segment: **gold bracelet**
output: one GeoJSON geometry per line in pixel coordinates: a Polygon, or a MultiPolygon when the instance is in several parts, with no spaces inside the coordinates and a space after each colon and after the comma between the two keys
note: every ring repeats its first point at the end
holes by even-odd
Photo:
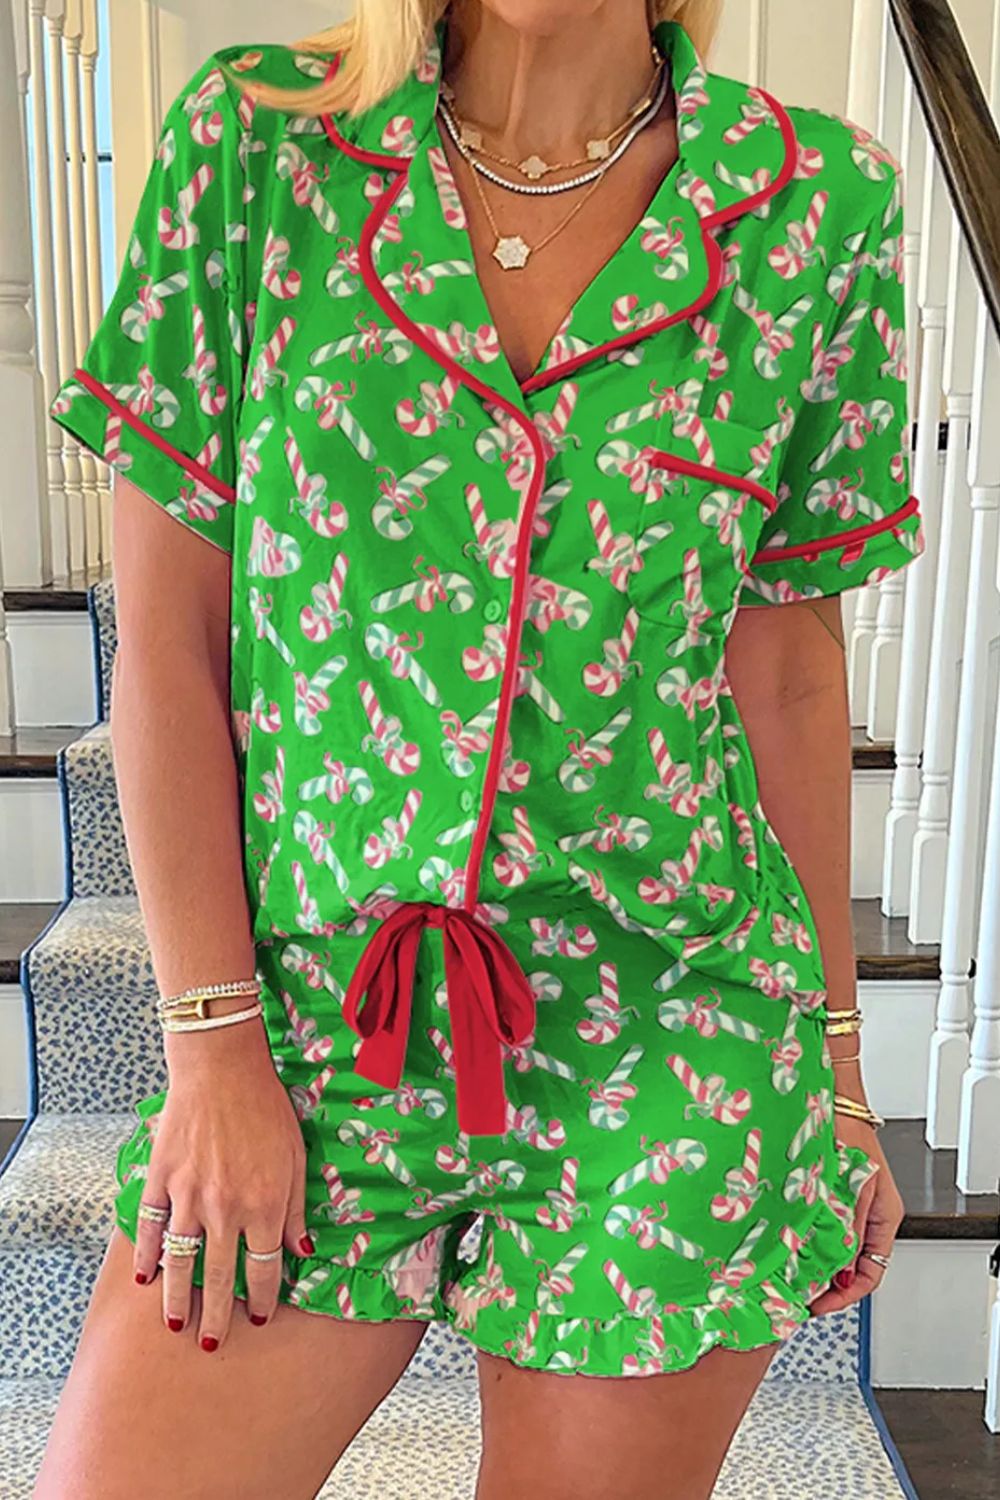
{"type": "Polygon", "coordinates": [[[834,1093],[834,1112],[865,1122],[877,1129],[885,1125],[884,1119],[872,1110],[869,1106],[847,1096],[834,1093]]]}
{"type": "Polygon", "coordinates": [[[856,1062],[860,1060],[861,1055],[860,1051],[846,1056],[833,1057],[831,1060],[831,1066],[835,1066],[841,1063],[850,1062],[856,1062]]]}
{"type": "Polygon", "coordinates": [[[826,1022],[826,1034],[832,1036],[853,1034],[859,1031],[863,1023],[863,1016],[860,1010],[856,1009],[849,1011],[839,1011],[830,1013],[826,1022]]]}
{"type": "Polygon", "coordinates": [[[159,999],[156,1007],[159,1018],[176,1017],[181,1018],[196,1017],[201,1021],[207,1020],[206,1006],[213,1000],[232,997],[258,998],[261,987],[259,981],[252,981],[239,986],[225,987],[225,994],[221,993],[214,987],[201,991],[192,989],[184,994],[159,999]]]}
{"type": "Polygon", "coordinates": [[[263,1008],[259,1001],[252,1006],[246,1009],[210,1018],[195,1020],[184,1020],[173,1018],[163,1020],[162,1027],[165,1032],[176,1032],[214,1029],[239,1023],[262,1015],[263,1008]]]}

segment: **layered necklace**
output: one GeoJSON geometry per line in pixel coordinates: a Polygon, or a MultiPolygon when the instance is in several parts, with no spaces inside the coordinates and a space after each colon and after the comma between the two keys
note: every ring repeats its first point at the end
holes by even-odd
{"type": "Polygon", "coordinates": [[[670,80],[665,59],[651,42],[654,76],[642,97],[630,107],[624,119],[608,134],[587,139],[584,157],[565,162],[548,162],[535,152],[516,163],[485,146],[482,126],[458,113],[454,106],[454,92],[446,80],[441,82],[437,108],[454,145],[472,169],[472,181],[495,239],[491,253],[504,270],[523,268],[531,255],[545,246],[570,223],[602,181],[604,174],[659,112],[670,80]],[[522,233],[504,234],[498,227],[480,178],[486,179],[517,195],[552,195],[586,185],[587,190],[563,219],[541,239],[530,246],[522,233]],[[551,173],[584,166],[586,170],[551,184],[539,181],[551,173]],[[487,165],[487,160],[519,171],[527,182],[508,178],[487,165]]]}

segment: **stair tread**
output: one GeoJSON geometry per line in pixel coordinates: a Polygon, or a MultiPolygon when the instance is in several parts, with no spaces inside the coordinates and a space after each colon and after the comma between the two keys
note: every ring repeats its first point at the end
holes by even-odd
{"type": "Polygon", "coordinates": [[[58,752],[80,737],[90,726],[71,725],[67,726],[20,726],[10,735],[0,735],[0,778],[27,777],[55,777],[58,752]]]}
{"type": "MultiPolygon", "coordinates": [[[[779,1493],[785,1500],[810,1500],[819,1495],[846,1494],[900,1500],[903,1494],[858,1386],[849,1384],[772,1379],[762,1382],[731,1447],[714,1492],[716,1500],[760,1500],[779,1493]]],[[[475,1378],[433,1378],[407,1372],[349,1447],[316,1500],[380,1500],[404,1494],[408,1500],[462,1500],[474,1492],[480,1449],[479,1401],[475,1378]]],[[[5,1500],[29,1500],[62,1381],[37,1379],[0,1381],[0,1469],[6,1476],[5,1500]]]]}
{"type": "Polygon", "coordinates": [[[957,1151],[930,1148],[924,1137],[924,1120],[888,1120],[882,1132],[882,1140],[892,1171],[907,1210],[900,1232],[900,1239],[994,1239],[1000,1236],[1000,1196],[993,1194],[963,1195],[956,1186],[957,1151]]]}
{"type": "Polygon", "coordinates": [[[89,588],[101,580],[111,576],[111,563],[104,563],[98,566],[74,571],[67,575],[61,575],[49,583],[36,585],[9,586],[3,590],[3,602],[6,612],[45,610],[86,612],[88,607],[87,595],[89,588]]]}
{"type": "Polygon", "coordinates": [[[15,984],[19,983],[20,956],[38,936],[52,918],[61,903],[18,902],[0,902],[0,984],[15,984]]]}

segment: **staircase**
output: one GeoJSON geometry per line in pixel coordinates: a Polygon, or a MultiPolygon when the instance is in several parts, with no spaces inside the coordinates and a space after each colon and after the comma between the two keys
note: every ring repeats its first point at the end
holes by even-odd
{"type": "MultiPolygon", "coordinates": [[[[0,744],[0,840],[18,853],[8,863],[0,915],[0,1023],[12,1042],[15,998],[27,1019],[27,1116],[0,1168],[0,1493],[2,1500],[27,1500],[112,1225],[116,1147],[133,1131],[132,1101],[167,1085],[161,1038],[153,1007],[156,992],[117,803],[107,712],[115,634],[113,584],[105,579],[75,587],[9,590],[4,599],[15,647],[15,683],[23,699],[38,685],[20,672],[41,653],[32,630],[49,639],[57,628],[76,641],[75,693],[85,664],[93,679],[96,720],[90,727],[27,730],[0,744]],[[56,901],[41,846],[61,826],[63,901],[56,901]],[[14,900],[19,881],[28,900],[14,900]]],[[[732,1449],[717,1494],[727,1500],[755,1497],[878,1500],[914,1494],[880,1422],[868,1371],[909,1361],[916,1384],[926,1383],[912,1341],[894,1352],[902,1328],[881,1329],[877,1303],[892,1296],[896,1265],[874,1306],[817,1320],[800,1330],[777,1356],[732,1449]]],[[[473,1353],[445,1327],[433,1328],[403,1380],[351,1448],[321,1493],[328,1499],[458,1500],[473,1493],[479,1430],[473,1353]]],[[[855,901],[862,1002],[871,1017],[865,1035],[876,1105],[904,1117],[923,1093],[938,967],[936,948],[912,947],[870,899],[855,901]]],[[[993,1200],[958,1201],[945,1170],[938,1194],[927,1189],[922,1130],[901,1120],[892,1127],[914,1200],[899,1248],[899,1297],[912,1296],[905,1266],[907,1247],[932,1260],[952,1340],[970,1315],[948,1301],[949,1284],[978,1285],[985,1317],[986,1252],[997,1214],[993,1200]],[[969,1263],[960,1275],[948,1256],[957,1250],[969,1263]]],[[[892,775],[891,746],[858,745],[855,774],[874,806],[892,775]]]]}

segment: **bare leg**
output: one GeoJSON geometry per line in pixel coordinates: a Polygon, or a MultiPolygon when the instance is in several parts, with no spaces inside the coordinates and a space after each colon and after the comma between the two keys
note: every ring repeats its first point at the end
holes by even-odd
{"type": "Polygon", "coordinates": [[[312,1500],[337,1458],[405,1369],[427,1326],[414,1320],[363,1325],[279,1304],[271,1323],[259,1328],[249,1324],[243,1301],[237,1301],[227,1339],[216,1352],[204,1353],[197,1344],[201,1291],[193,1288],[191,1321],[182,1333],[169,1332],[162,1319],[160,1279],[143,1288],[132,1280],[132,1244],[116,1226],[100,1270],[74,1362],[63,1393],[35,1492],[35,1500],[203,1500],[230,1494],[244,1500],[312,1500]]]}
{"type": "Polygon", "coordinates": [[[479,1353],[479,1370],[483,1417],[483,1454],[476,1500],[503,1500],[530,1495],[532,1500],[685,1500],[708,1500],[735,1432],[777,1346],[740,1352],[715,1348],[706,1354],[689,1370],[658,1375],[617,1378],[560,1374],[522,1369],[501,1358],[479,1353]]]}

